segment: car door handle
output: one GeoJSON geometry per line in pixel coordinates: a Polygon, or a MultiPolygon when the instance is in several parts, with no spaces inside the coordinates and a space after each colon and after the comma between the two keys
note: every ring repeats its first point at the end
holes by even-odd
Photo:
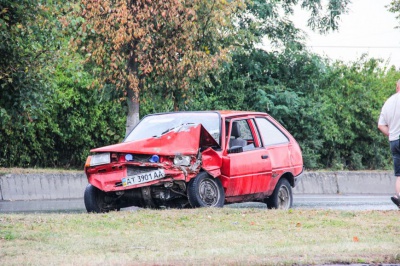
{"type": "Polygon", "coordinates": [[[266,159],[270,156],[266,155],[261,155],[262,160],[263,159],[266,159]]]}

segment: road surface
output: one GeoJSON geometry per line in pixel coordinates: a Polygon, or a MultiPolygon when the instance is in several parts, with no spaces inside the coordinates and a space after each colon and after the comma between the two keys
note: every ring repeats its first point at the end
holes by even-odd
{"type": "MultiPolygon", "coordinates": [[[[391,201],[390,198],[391,195],[338,195],[334,194],[314,195],[294,195],[293,209],[315,209],[338,210],[347,210],[351,211],[366,210],[399,210],[391,201]]],[[[86,212],[83,199],[74,199],[64,200],[46,200],[24,201],[0,201],[0,213],[31,212],[86,212]]],[[[252,203],[247,203],[226,205],[226,208],[266,208],[266,205],[262,203],[250,202],[252,203]]],[[[137,208],[133,207],[134,208],[126,208],[121,210],[134,210],[137,208]]]]}

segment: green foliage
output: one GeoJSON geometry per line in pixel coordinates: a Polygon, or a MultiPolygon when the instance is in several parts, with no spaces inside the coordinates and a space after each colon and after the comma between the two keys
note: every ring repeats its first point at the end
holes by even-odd
{"type": "Polygon", "coordinates": [[[116,101],[112,100],[107,90],[93,90],[87,89],[93,80],[86,72],[79,72],[79,77],[71,72],[67,72],[64,68],[57,71],[58,76],[57,81],[58,88],[57,92],[54,96],[53,117],[57,124],[58,130],[53,132],[54,136],[54,164],[64,166],[70,165],[75,166],[83,165],[91,148],[107,145],[122,141],[124,134],[124,120],[125,107],[116,101]]]}
{"type": "Polygon", "coordinates": [[[392,0],[390,4],[390,5],[387,6],[389,11],[396,14],[396,19],[400,20],[400,1],[398,0],[392,0]]]}
{"type": "Polygon", "coordinates": [[[57,17],[62,6],[59,2],[32,3],[28,1],[0,1],[0,25],[3,29],[0,34],[5,41],[0,44],[1,55],[0,64],[0,166],[7,167],[82,167],[90,148],[120,141],[124,135],[120,133],[123,124],[122,118],[126,108],[120,104],[115,103],[107,89],[102,91],[91,91],[86,88],[95,81],[89,74],[82,69],[80,59],[75,55],[71,55],[67,47],[69,38],[63,39],[61,33],[57,17]]]}
{"type": "Polygon", "coordinates": [[[93,80],[87,73],[59,67],[54,74],[57,88],[46,106],[47,111],[39,114],[35,119],[18,121],[20,123],[12,123],[12,119],[4,120],[1,128],[0,141],[1,145],[0,156],[0,166],[9,167],[15,166],[26,167],[82,167],[91,148],[110,144],[122,141],[124,134],[124,119],[125,107],[113,101],[106,91],[89,90],[88,87],[93,80]]]}
{"type": "MultiPolygon", "coordinates": [[[[222,51],[231,51],[215,61],[202,61],[184,49],[181,58],[188,68],[182,69],[179,76],[174,74],[181,61],[170,62],[163,56],[162,65],[169,66],[164,72],[152,71],[141,77],[143,88],[140,92],[140,115],[163,111],[230,109],[268,112],[285,126],[301,144],[306,168],[361,169],[387,168],[391,163],[387,140],[377,129],[377,119],[384,101],[392,94],[400,74],[396,69],[384,67],[381,61],[363,57],[354,63],[333,62],[312,54],[305,50],[301,42],[302,34],[288,18],[295,4],[299,4],[310,13],[309,26],[321,32],[337,29],[337,20],[341,14],[347,12],[348,0],[333,0],[325,2],[319,0],[265,1],[246,1],[246,6],[240,6],[230,19],[222,19],[217,7],[210,1],[198,1],[194,8],[198,19],[186,25],[188,29],[194,27],[197,32],[186,35],[187,44],[206,58],[212,57],[222,51]],[[260,43],[263,38],[278,48],[281,52],[268,52],[254,48],[254,43],[260,43]],[[194,62],[202,62],[201,72],[196,64],[191,67],[194,62]],[[200,23],[196,28],[192,23],[200,23]],[[179,88],[181,82],[186,84],[179,88]]],[[[57,1],[0,0],[0,98],[0,166],[47,167],[81,167],[90,149],[121,141],[125,133],[124,124],[127,112],[124,90],[116,90],[116,82],[122,81],[115,77],[102,82],[96,79],[99,73],[111,73],[113,69],[82,63],[88,47],[84,46],[78,52],[67,47],[72,35],[75,42],[85,41],[93,32],[89,24],[85,30],[80,28],[85,21],[83,17],[74,15],[80,8],[76,1],[63,2],[57,1]]],[[[149,35],[143,35],[143,46],[148,42],[147,37],[151,36],[155,51],[142,50],[150,56],[149,63],[163,44],[160,34],[148,28],[149,35]]],[[[399,12],[398,1],[392,1],[390,11],[399,12]]],[[[100,44],[99,48],[105,57],[110,56],[100,44]]],[[[117,61],[126,67],[126,60],[121,57],[117,61]]],[[[168,13],[152,9],[162,17],[168,13]]],[[[221,6],[225,6],[226,1],[217,1],[221,6]]],[[[156,65],[145,64],[149,69],[156,65]]],[[[175,57],[176,52],[170,52],[170,56],[175,57]]],[[[140,73],[146,70],[137,68],[140,73]]]]}
{"type": "Polygon", "coordinates": [[[324,148],[321,152],[322,157],[326,160],[327,166],[336,168],[353,169],[362,169],[364,168],[373,169],[386,167],[390,161],[387,139],[377,129],[377,122],[381,108],[386,98],[395,92],[395,84],[400,75],[394,68],[387,69],[379,66],[381,62],[374,59],[367,59],[363,57],[358,61],[348,65],[341,63],[337,63],[333,65],[323,81],[323,90],[321,90],[320,101],[322,102],[321,111],[326,114],[323,124],[322,131],[325,139],[324,148]]]}
{"type": "Polygon", "coordinates": [[[54,68],[52,60],[56,59],[58,55],[56,51],[59,44],[58,32],[59,26],[58,21],[52,17],[56,10],[57,0],[45,6],[43,1],[34,2],[25,0],[12,1],[0,0],[0,52],[0,133],[1,152],[0,165],[11,165],[8,163],[16,160],[28,163],[31,159],[25,153],[32,145],[35,149],[34,156],[45,157],[38,147],[42,145],[46,146],[53,140],[42,138],[41,131],[48,127],[48,119],[42,116],[48,112],[47,106],[50,102],[50,97],[53,92],[53,87],[49,78],[54,68]],[[32,125],[33,120],[37,121],[37,128],[33,130],[32,125]],[[29,138],[39,140],[34,143],[29,142],[29,138]]]}
{"type": "Polygon", "coordinates": [[[26,0],[11,1],[5,0],[0,0],[0,89],[0,105],[2,109],[1,115],[7,112],[10,117],[18,120],[20,116],[24,116],[29,119],[35,116],[35,112],[39,112],[47,98],[42,96],[47,94],[51,94],[50,86],[48,77],[54,69],[52,61],[56,59],[58,55],[56,51],[60,44],[60,40],[58,31],[60,26],[57,20],[52,17],[57,10],[57,0],[45,6],[42,1],[34,2],[26,0]]]}
{"type": "MultiPolygon", "coordinates": [[[[293,12],[294,5],[299,4],[310,13],[310,27],[321,32],[325,32],[338,29],[337,21],[342,14],[347,12],[348,0],[332,0],[327,3],[321,0],[269,1],[252,0],[243,2],[243,6],[236,1],[231,1],[229,10],[225,7],[226,1],[200,1],[191,3],[195,8],[197,18],[192,24],[198,24],[189,30],[190,50],[195,54],[188,58],[182,57],[178,62],[183,62],[187,59],[191,62],[178,76],[180,67],[173,66],[163,72],[153,71],[146,76],[145,89],[140,91],[140,97],[144,95],[162,103],[166,100],[164,107],[157,103],[149,109],[146,99],[141,98],[141,108],[148,110],[160,109],[177,110],[192,109],[197,97],[204,99],[204,95],[211,95],[215,81],[212,76],[216,73],[222,74],[228,72],[233,65],[237,66],[236,62],[231,62],[230,57],[235,56],[234,60],[239,60],[238,54],[244,55],[239,59],[249,60],[258,60],[255,56],[248,59],[245,54],[254,52],[254,46],[266,40],[275,46],[301,48],[302,44],[303,33],[295,27],[289,17],[293,12]],[[219,69],[207,65],[208,57],[214,55],[212,65],[218,65],[219,69]],[[217,55],[227,49],[234,51],[227,56],[218,57],[217,55]],[[205,51],[209,55],[199,60],[198,55],[205,51]],[[207,66],[203,71],[199,71],[199,62],[207,66]],[[174,104],[173,109],[169,108],[171,100],[174,104]],[[207,70],[213,74],[202,73],[207,70]],[[234,11],[234,16],[230,14],[234,11]],[[195,95],[194,99],[190,98],[195,95]]],[[[157,33],[157,40],[163,40],[161,47],[154,47],[158,53],[166,47],[170,47],[170,40],[162,34],[157,33]]],[[[153,68],[159,68],[157,58],[152,58],[152,64],[153,68]]],[[[245,101],[240,95],[238,99],[225,99],[229,101],[245,101]]],[[[190,52],[188,51],[172,53],[179,56],[190,52]]],[[[148,33],[145,38],[151,38],[155,33],[148,33]]],[[[242,80],[236,80],[239,82],[235,86],[243,85],[242,80]]],[[[181,35],[180,39],[185,41],[186,35],[181,35]]],[[[236,88],[226,88],[226,90],[236,91],[236,88]]],[[[230,97],[238,94],[224,93],[230,97]]],[[[152,18],[152,23],[158,20],[152,18]]],[[[219,98],[219,104],[224,104],[219,98]]],[[[208,103],[201,102],[203,106],[208,103]]],[[[195,109],[202,108],[196,106],[195,109]]],[[[148,19],[144,18],[144,22],[148,19]]]]}
{"type": "Polygon", "coordinates": [[[220,71],[211,75],[212,84],[205,84],[203,90],[198,90],[188,108],[197,110],[218,109],[255,110],[269,113],[288,129],[301,144],[306,168],[361,169],[372,169],[387,168],[391,163],[387,140],[377,129],[377,121],[381,107],[388,96],[394,93],[394,85],[400,74],[393,68],[381,67],[380,61],[363,57],[358,61],[348,65],[341,62],[332,63],[306,51],[288,49],[280,53],[271,53],[260,50],[254,50],[248,53],[238,53],[234,55],[231,63],[224,64],[220,71]]]}

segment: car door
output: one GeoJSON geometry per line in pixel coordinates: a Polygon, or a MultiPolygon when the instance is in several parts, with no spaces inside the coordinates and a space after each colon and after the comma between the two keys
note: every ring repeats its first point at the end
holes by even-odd
{"type": "Polygon", "coordinates": [[[284,172],[290,168],[290,155],[289,151],[290,147],[290,142],[288,137],[276,126],[274,122],[270,120],[266,117],[258,117],[255,118],[257,126],[261,136],[262,141],[262,145],[267,151],[269,156],[269,160],[271,169],[271,179],[267,182],[260,183],[260,186],[258,187],[258,191],[271,192],[273,191],[280,177],[284,172]]]}
{"type": "Polygon", "coordinates": [[[252,194],[260,191],[260,187],[266,187],[271,175],[271,169],[268,151],[261,147],[261,141],[255,125],[254,119],[250,118],[245,119],[234,119],[227,121],[226,126],[228,132],[227,137],[226,150],[232,149],[232,143],[237,144],[242,142],[239,139],[245,140],[244,146],[241,147],[240,152],[229,152],[223,156],[223,164],[222,175],[228,180],[227,184],[227,188],[225,193],[227,197],[252,194]],[[238,126],[241,132],[236,132],[233,129],[238,126]]]}

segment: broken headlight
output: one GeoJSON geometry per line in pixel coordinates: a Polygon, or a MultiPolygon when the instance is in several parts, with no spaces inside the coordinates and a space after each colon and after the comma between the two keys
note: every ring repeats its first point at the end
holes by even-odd
{"type": "Polygon", "coordinates": [[[189,156],[176,155],[174,159],[174,165],[179,166],[189,166],[191,161],[191,157],[189,156]]]}
{"type": "Polygon", "coordinates": [[[106,164],[110,163],[111,159],[110,158],[110,153],[102,153],[100,154],[92,155],[90,161],[90,166],[94,166],[106,164]]]}

